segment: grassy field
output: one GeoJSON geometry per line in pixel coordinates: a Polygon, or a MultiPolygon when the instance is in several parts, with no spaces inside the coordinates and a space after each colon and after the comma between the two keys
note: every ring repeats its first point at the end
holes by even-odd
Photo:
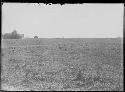
{"type": "Polygon", "coordinates": [[[100,90],[103,91],[122,91],[123,89],[123,39],[117,38],[55,38],[51,39],[47,38],[39,38],[37,39],[31,38],[28,39],[16,40],[7,39],[9,40],[2,40],[2,58],[1,75],[2,89],[9,90],[39,90],[43,91],[47,90],[54,91],[60,91],[58,90],[65,91],[69,90],[96,91],[100,90]]]}

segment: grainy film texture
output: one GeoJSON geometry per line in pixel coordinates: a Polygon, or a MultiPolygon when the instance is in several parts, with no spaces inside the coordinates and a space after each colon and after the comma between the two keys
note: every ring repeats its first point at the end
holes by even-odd
{"type": "Polygon", "coordinates": [[[3,16],[2,18],[3,22],[2,26],[1,53],[1,90],[16,91],[123,91],[123,40],[122,33],[123,29],[122,25],[123,13],[123,9],[122,5],[115,4],[113,5],[100,4],[66,5],[63,6],[59,5],[55,5],[33,4],[5,3],[2,7],[2,12],[3,16]]]}

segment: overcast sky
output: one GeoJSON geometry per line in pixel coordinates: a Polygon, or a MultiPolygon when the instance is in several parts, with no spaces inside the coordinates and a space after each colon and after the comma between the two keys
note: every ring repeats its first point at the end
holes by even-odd
{"type": "Polygon", "coordinates": [[[25,35],[25,37],[32,37],[36,35],[40,38],[59,38],[64,36],[64,38],[91,38],[95,37],[98,38],[122,37],[123,37],[123,8],[124,8],[123,4],[69,4],[61,6],[62,5],[58,5],[52,4],[54,5],[49,5],[41,4],[41,5],[29,3],[4,3],[2,6],[2,31],[3,33],[7,33],[12,32],[16,28],[17,32],[25,35]]]}

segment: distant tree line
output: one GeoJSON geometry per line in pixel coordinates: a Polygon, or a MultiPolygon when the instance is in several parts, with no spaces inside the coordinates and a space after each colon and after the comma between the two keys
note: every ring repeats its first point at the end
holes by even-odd
{"type": "Polygon", "coordinates": [[[14,32],[2,34],[2,39],[20,39],[24,38],[24,34],[18,34],[16,30],[12,31],[14,32]]]}

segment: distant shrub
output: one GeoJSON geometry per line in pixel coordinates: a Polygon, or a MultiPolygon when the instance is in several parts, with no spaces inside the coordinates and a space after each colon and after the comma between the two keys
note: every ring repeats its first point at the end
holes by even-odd
{"type": "Polygon", "coordinates": [[[38,38],[38,36],[34,36],[34,38],[38,38]]]}

